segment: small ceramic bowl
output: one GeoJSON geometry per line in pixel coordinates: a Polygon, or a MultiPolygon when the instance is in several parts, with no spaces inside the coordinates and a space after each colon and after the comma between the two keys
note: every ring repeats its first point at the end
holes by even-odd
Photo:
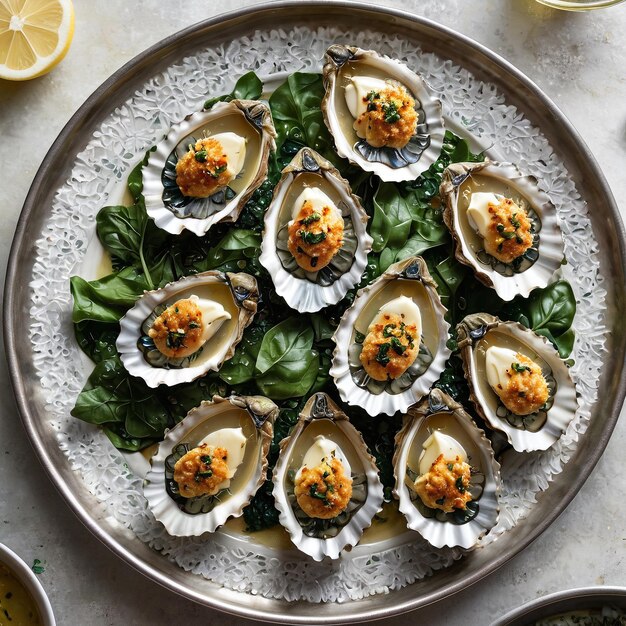
{"type": "Polygon", "coordinates": [[[572,11],[585,11],[608,7],[618,4],[625,0],[538,0],[540,3],[553,8],[562,9],[572,11]]]}
{"type": "Polygon", "coordinates": [[[626,612],[626,587],[597,586],[567,590],[551,594],[525,604],[513,610],[494,622],[491,626],[533,626],[538,620],[577,611],[588,611],[606,608],[616,609],[621,612],[626,612]]]}
{"type": "Polygon", "coordinates": [[[5,565],[10,571],[10,572],[25,589],[32,598],[35,605],[39,613],[40,621],[41,626],[56,626],[56,623],[50,602],[42,586],[30,567],[16,554],[4,545],[0,543],[0,565],[5,565]]]}

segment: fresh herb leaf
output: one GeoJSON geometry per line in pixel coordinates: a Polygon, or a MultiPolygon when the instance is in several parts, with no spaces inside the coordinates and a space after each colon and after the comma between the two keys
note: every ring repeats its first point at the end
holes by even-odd
{"type": "Polygon", "coordinates": [[[390,357],[388,355],[389,350],[393,344],[390,343],[384,343],[379,345],[378,352],[375,358],[376,362],[384,366],[388,365],[390,361],[390,357]]]}
{"type": "Polygon", "coordinates": [[[262,97],[263,83],[253,71],[251,71],[241,77],[234,86],[233,91],[229,94],[216,97],[210,99],[205,102],[204,107],[207,110],[211,108],[218,102],[222,101],[229,102],[234,99],[251,100],[258,100],[262,97]]]}
{"type": "Polygon", "coordinates": [[[308,231],[301,230],[297,232],[304,242],[309,245],[315,245],[325,240],[327,236],[325,232],[313,233],[308,231]]]}
{"type": "Polygon", "coordinates": [[[315,222],[320,221],[321,217],[320,213],[314,212],[300,221],[301,225],[307,226],[315,222]]]}
{"type": "Polygon", "coordinates": [[[312,148],[336,165],[342,164],[333,149],[334,143],[324,122],[321,106],[321,102],[325,92],[321,75],[297,72],[290,75],[286,81],[274,91],[269,100],[272,115],[277,134],[276,141],[277,149],[276,154],[279,159],[279,170],[288,163],[298,150],[305,146],[312,148]]]}

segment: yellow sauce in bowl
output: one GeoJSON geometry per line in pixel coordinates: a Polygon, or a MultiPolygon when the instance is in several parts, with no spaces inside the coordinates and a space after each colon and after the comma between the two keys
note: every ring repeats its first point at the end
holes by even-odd
{"type": "Polygon", "coordinates": [[[0,626],[38,626],[42,623],[34,600],[30,594],[24,586],[7,566],[0,563],[0,626]]]}

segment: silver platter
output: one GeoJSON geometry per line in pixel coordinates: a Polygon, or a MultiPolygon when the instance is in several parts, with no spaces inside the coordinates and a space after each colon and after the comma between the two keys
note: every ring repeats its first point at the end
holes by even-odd
{"type": "Polygon", "coordinates": [[[392,616],[430,604],[463,589],[490,574],[533,541],[554,521],[576,494],[601,456],[616,423],[626,390],[626,380],[612,374],[622,370],[626,353],[626,333],[620,332],[621,322],[626,316],[626,271],[625,234],[614,199],[598,165],[574,128],[540,89],[510,64],[482,46],[442,26],[399,11],[345,2],[295,2],[274,2],[208,20],[168,38],[145,51],[110,77],[80,108],[55,141],[36,176],[23,208],[11,250],[4,294],[5,342],[10,374],[20,413],[33,445],[47,472],[78,517],[98,538],[134,568],[168,588],[194,601],[245,617],[286,623],[353,623],[392,616]],[[387,595],[374,595],[360,601],[322,604],[290,603],[231,591],[185,571],[107,519],[105,511],[71,467],[45,424],[45,401],[35,371],[33,355],[18,345],[19,337],[28,337],[30,294],[27,288],[33,271],[35,241],[41,237],[43,224],[55,193],[69,176],[76,156],[95,128],[141,84],[179,59],[204,46],[224,44],[255,29],[287,28],[310,24],[368,29],[373,23],[380,32],[398,35],[425,50],[456,61],[480,80],[494,83],[510,103],[518,108],[559,150],[560,156],[589,207],[595,238],[602,243],[599,255],[601,274],[612,278],[605,282],[608,333],[607,358],[600,379],[601,390],[587,431],[582,437],[576,452],[525,520],[495,543],[474,552],[452,566],[416,583],[387,595]]]}

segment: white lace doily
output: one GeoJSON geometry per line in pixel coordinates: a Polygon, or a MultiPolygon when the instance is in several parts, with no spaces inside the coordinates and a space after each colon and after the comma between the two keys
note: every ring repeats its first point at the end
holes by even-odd
{"type": "Polygon", "coordinates": [[[580,409],[561,441],[544,453],[505,455],[500,523],[481,543],[490,544],[503,532],[515,532],[514,527],[536,504],[536,496],[567,463],[587,425],[596,396],[599,372],[605,350],[604,295],[590,219],[570,176],[540,130],[532,126],[493,86],[476,80],[469,72],[449,60],[425,53],[398,37],[372,32],[343,32],[325,27],[316,30],[300,27],[290,31],[261,32],[187,57],[137,88],[135,95],[108,116],[76,159],[70,179],[59,189],[36,248],[37,256],[32,277],[31,340],[37,372],[49,403],[46,408],[57,440],[74,471],[80,475],[95,498],[104,503],[113,518],[184,569],[233,589],[285,600],[344,601],[399,588],[446,566],[464,555],[461,550],[434,550],[414,532],[405,534],[395,541],[359,546],[336,562],[317,564],[294,551],[281,551],[240,539],[236,534],[215,533],[208,539],[170,537],[148,511],[142,492],[142,479],[130,471],[123,457],[97,428],[69,416],[88,373],[80,368],[79,350],[73,338],[69,277],[80,272],[95,226],[95,217],[114,184],[123,184],[132,165],[176,122],[201,107],[206,97],[229,92],[238,77],[253,69],[263,78],[282,71],[320,71],[325,49],[333,42],[347,42],[401,59],[425,77],[442,101],[446,117],[513,162],[524,154],[524,168],[538,178],[540,187],[550,195],[560,214],[568,263],[562,270],[577,295],[575,362],[572,371],[582,400],[580,409]],[[215,72],[227,59],[230,68],[227,76],[215,72]]]}

